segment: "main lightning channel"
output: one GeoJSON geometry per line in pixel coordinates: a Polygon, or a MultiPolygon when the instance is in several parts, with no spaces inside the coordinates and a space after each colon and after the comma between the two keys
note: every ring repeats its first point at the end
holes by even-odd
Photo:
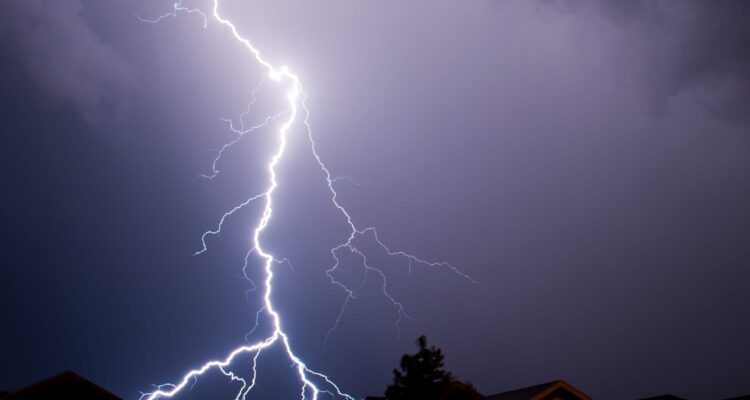
{"type": "Polygon", "coordinates": [[[283,331],[281,317],[272,302],[274,265],[284,263],[291,265],[286,258],[278,259],[264,250],[260,239],[262,234],[268,226],[273,214],[273,196],[278,186],[276,167],[284,156],[287,145],[288,132],[302,114],[302,122],[306,130],[312,154],[324,175],[333,205],[345,217],[349,234],[344,242],[329,250],[334,264],[325,272],[331,283],[344,291],[345,296],[334,324],[325,336],[326,341],[341,322],[348,305],[366,285],[370,272],[380,279],[382,292],[398,312],[394,325],[398,331],[400,321],[404,318],[410,318],[401,302],[389,292],[386,273],[370,264],[367,257],[355,244],[357,237],[368,237],[389,256],[402,258],[408,261],[409,272],[415,263],[425,266],[445,268],[477,285],[482,285],[447,262],[430,262],[407,252],[393,250],[382,241],[374,227],[358,228],[347,210],[338,200],[338,194],[334,187],[338,181],[346,180],[358,186],[362,184],[349,177],[334,177],[319,155],[309,120],[310,114],[306,104],[308,96],[304,90],[299,78],[285,66],[278,68],[263,58],[259,50],[247,39],[240,35],[235,25],[221,14],[219,0],[212,0],[212,10],[208,12],[195,8],[188,8],[179,0],[174,5],[173,11],[153,19],[146,19],[136,15],[141,22],[158,23],[166,18],[177,17],[179,13],[196,14],[202,17],[204,28],[208,26],[209,20],[214,20],[229,30],[236,41],[243,45],[266,70],[266,75],[250,95],[252,99],[245,112],[240,115],[238,128],[229,119],[224,119],[237,136],[234,140],[224,145],[213,160],[210,172],[200,177],[214,179],[220,172],[218,165],[223,155],[246,135],[266,127],[278,119],[287,116],[278,131],[278,146],[267,167],[269,185],[264,191],[255,195],[223,214],[216,228],[205,232],[201,237],[202,248],[194,254],[198,255],[208,251],[207,238],[220,234],[225,220],[248,205],[257,201],[264,201],[261,216],[252,233],[252,246],[245,258],[242,270],[244,278],[253,286],[246,294],[259,288],[247,273],[249,255],[254,254],[262,259],[265,278],[263,285],[263,306],[256,312],[255,325],[252,331],[246,335],[246,341],[258,327],[261,312],[269,316],[273,327],[271,335],[254,343],[238,347],[222,359],[212,360],[187,372],[178,383],[169,383],[156,386],[156,390],[142,394],[141,400],[156,400],[162,398],[171,398],[195,384],[198,378],[210,370],[216,369],[231,380],[242,384],[234,400],[244,400],[256,384],[258,359],[263,351],[280,343],[294,366],[300,381],[300,399],[305,400],[309,396],[314,400],[322,393],[338,398],[354,400],[352,396],[344,392],[326,375],[311,369],[293,352],[287,332],[283,331]],[[286,96],[288,109],[268,117],[260,124],[246,128],[245,119],[256,99],[256,93],[267,80],[290,86],[286,96]],[[362,260],[365,279],[355,289],[334,278],[340,266],[339,253],[346,251],[362,260]],[[252,374],[249,381],[228,369],[242,355],[252,356],[252,374]]]}
{"type": "MultiPolygon", "coordinates": [[[[223,216],[216,231],[208,231],[214,234],[220,231],[223,221],[235,211],[254,200],[265,199],[265,203],[260,221],[253,231],[252,239],[254,252],[264,260],[264,267],[266,278],[264,284],[263,308],[273,321],[274,332],[266,339],[250,345],[238,347],[222,360],[212,360],[185,374],[178,384],[159,385],[156,391],[144,393],[141,399],[150,400],[174,397],[199,376],[215,367],[231,379],[241,382],[242,386],[235,399],[244,399],[256,384],[257,361],[262,351],[281,341],[289,359],[293,362],[302,383],[300,395],[303,400],[307,391],[311,392],[313,400],[317,400],[319,394],[323,392],[353,400],[353,397],[343,392],[328,376],[312,370],[293,352],[287,334],[282,330],[281,317],[271,301],[274,264],[277,260],[263,249],[259,238],[268,225],[273,213],[273,194],[278,186],[276,167],[284,155],[287,144],[287,133],[295,121],[299,112],[298,100],[304,92],[298,76],[290,72],[287,67],[276,68],[262,57],[260,52],[245,38],[241,36],[233,23],[220,14],[219,0],[214,0],[212,12],[210,16],[222,25],[228,27],[235,39],[254,55],[257,62],[267,69],[267,78],[280,83],[286,81],[291,82],[291,88],[287,95],[289,110],[289,116],[279,130],[279,145],[267,168],[270,179],[270,185],[264,192],[251,198],[223,216]],[[226,369],[240,354],[253,354],[253,376],[250,383],[226,369]],[[327,390],[321,390],[309,376],[314,376],[328,384],[327,390]]],[[[174,12],[151,21],[140,18],[144,22],[156,23],[168,16],[177,16],[178,12],[198,13],[204,17],[204,28],[208,21],[208,15],[197,9],[184,8],[181,1],[174,4],[174,12]]],[[[224,146],[213,165],[211,178],[217,174],[216,163],[228,146],[224,146]]],[[[206,250],[205,233],[202,238],[203,248],[198,254],[206,250]]]]}

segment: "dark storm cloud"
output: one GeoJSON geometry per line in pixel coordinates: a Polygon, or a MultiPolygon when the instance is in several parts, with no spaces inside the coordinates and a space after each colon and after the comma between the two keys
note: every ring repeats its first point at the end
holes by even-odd
{"type": "Polygon", "coordinates": [[[750,26],[747,22],[747,17],[750,13],[750,2],[740,0],[724,1],[623,1],[591,2],[578,0],[546,1],[542,3],[591,17],[604,18],[612,24],[617,32],[612,51],[623,67],[633,70],[639,83],[649,95],[652,105],[657,112],[667,111],[671,102],[679,97],[698,102],[707,108],[714,116],[742,123],[748,122],[750,115],[747,110],[750,105],[750,26]]]}
{"type": "Polygon", "coordinates": [[[4,38],[2,56],[15,61],[37,88],[53,101],[71,104],[88,122],[100,121],[119,112],[126,94],[131,86],[131,78],[128,65],[119,54],[93,31],[83,15],[83,4],[77,0],[57,1],[26,0],[4,3],[4,11],[0,16],[0,31],[4,38]]]}
{"type": "MultiPolygon", "coordinates": [[[[414,351],[412,340],[423,333],[446,353],[446,367],[488,395],[563,377],[596,399],[629,400],[667,392],[693,399],[727,398],[750,393],[750,318],[746,318],[750,295],[750,208],[750,134],[704,111],[740,107],[742,98],[716,84],[717,77],[743,77],[740,54],[720,52],[704,42],[728,27],[703,27],[691,18],[738,20],[741,16],[722,16],[723,5],[674,2],[477,1],[221,0],[227,14],[270,60],[291,66],[306,86],[314,138],[332,173],[376,182],[362,187],[341,182],[339,198],[360,226],[376,226],[387,245],[433,260],[446,260],[486,285],[486,292],[446,271],[388,257],[368,240],[358,243],[387,274],[389,288],[412,318],[393,326],[398,312],[382,293],[382,280],[374,273],[325,345],[324,341],[347,296],[325,274],[334,261],[329,249],[347,238],[346,220],[335,208],[302,126],[294,126],[280,170],[273,217],[262,244],[294,265],[275,268],[274,298],[296,351],[357,397],[382,394],[402,353],[414,351]],[[647,113],[658,103],[664,112],[657,118],[647,113]],[[697,102],[708,88],[720,94],[697,102]]],[[[210,169],[216,150],[235,137],[222,118],[239,118],[264,72],[222,25],[185,14],[154,25],[139,22],[132,13],[152,18],[171,10],[170,1],[6,0],[0,22],[0,132],[6,133],[0,151],[0,178],[5,184],[0,211],[0,305],[4,329],[0,334],[0,390],[20,387],[69,368],[128,399],[152,384],[176,380],[188,369],[229,352],[253,329],[263,298],[241,278],[252,228],[260,216],[260,203],[232,216],[200,257],[201,233],[216,227],[222,214],[268,186],[267,163],[278,142],[271,128],[249,136],[225,154],[216,180],[194,179],[210,169]],[[121,94],[132,94],[117,124],[101,128],[121,94]],[[75,108],[90,112],[98,123],[86,124],[75,108]]],[[[283,109],[283,87],[266,82],[245,121],[254,124],[283,109]]],[[[287,391],[290,373],[285,357],[265,352],[260,387],[287,391]]],[[[190,397],[224,398],[210,391],[235,388],[208,380],[198,382],[190,397]]],[[[342,257],[345,272],[361,279],[362,265],[352,254],[342,257]]],[[[251,278],[262,279],[262,264],[252,261],[251,278]]],[[[236,367],[249,373],[252,359],[244,358],[236,367]]]]}

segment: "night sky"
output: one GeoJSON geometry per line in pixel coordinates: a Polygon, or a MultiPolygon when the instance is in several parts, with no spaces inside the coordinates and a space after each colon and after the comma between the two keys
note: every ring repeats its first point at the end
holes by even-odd
{"type": "MultiPolygon", "coordinates": [[[[402,353],[411,352],[420,333],[445,351],[448,369],[488,394],[563,378],[594,398],[625,400],[668,392],[693,399],[714,399],[750,393],[750,26],[750,1],[692,1],[474,0],[361,1],[223,0],[223,12],[272,62],[287,65],[304,81],[319,153],[335,176],[348,176],[365,183],[337,182],[339,197],[359,226],[376,226],[385,244],[430,260],[445,260],[483,283],[485,290],[443,268],[412,265],[399,257],[388,257],[365,239],[360,246],[387,275],[389,288],[411,317],[394,326],[398,313],[383,295],[380,278],[373,275],[325,343],[346,294],[324,275],[333,262],[329,249],[347,237],[346,221],[332,203],[300,125],[292,127],[288,152],[281,164],[273,219],[262,240],[269,250],[292,265],[277,265],[274,298],[298,354],[354,396],[382,394],[402,353]]],[[[227,152],[213,181],[195,177],[209,171],[217,149],[234,138],[224,118],[238,118],[265,73],[221,25],[190,13],[149,25],[135,15],[152,18],[173,10],[170,1],[3,0],[0,16],[0,178],[2,182],[0,248],[0,390],[12,390],[69,368],[129,400],[156,384],[178,380],[186,371],[243,343],[262,301],[242,277],[242,265],[261,206],[249,206],[228,220],[221,235],[207,239],[208,251],[197,257],[203,231],[214,228],[222,214],[264,188],[268,161],[276,143],[274,129],[261,130],[227,152]]],[[[256,398],[292,398],[298,391],[280,351],[265,355],[256,398]]],[[[283,109],[282,93],[264,84],[247,119],[254,124],[283,109]]],[[[183,398],[232,398],[236,387],[214,373],[183,398]]],[[[364,277],[358,259],[343,257],[347,279],[356,282],[364,277]]],[[[249,275],[260,280],[260,263],[251,261],[249,275]]],[[[198,0],[186,4],[206,8],[210,4],[198,0]]]]}

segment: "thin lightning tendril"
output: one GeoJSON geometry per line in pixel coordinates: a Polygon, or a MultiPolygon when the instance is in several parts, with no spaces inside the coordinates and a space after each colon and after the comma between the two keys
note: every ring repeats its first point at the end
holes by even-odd
{"type": "Polygon", "coordinates": [[[340,182],[348,182],[353,185],[357,187],[359,187],[365,185],[372,185],[375,183],[371,180],[367,180],[359,181],[349,176],[338,176],[331,179],[331,182],[335,184],[335,183],[340,182]]]}
{"type": "Polygon", "coordinates": [[[251,134],[267,126],[272,122],[289,113],[286,111],[282,111],[275,115],[266,117],[263,122],[246,129],[244,126],[244,119],[240,117],[241,125],[240,129],[235,128],[233,122],[229,119],[223,118],[222,120],[230,124],[230,129],[237,135],[235,139],[223,145],[217,153],[217,155],[212,162],[212,169],[211,173],[198,175],[202,178],[213,179],[219,174],[218,164],[222,157],[225,151],[232,147],[242,140],[246,134],[251,134]]]}
{"type": "Polygon", "coordinates": [[[265,59],[249,40],[240,35],[235,25],[220,14],[219,0],[213,0],[212,11],[208,13],[196,8],[188,8],[179,0],[174,5],[173,11],[153,19],[148,19],[135,15],[140,22],[158,23],[167,18],[176,18],[180,12],[202,16],[204,29],[212,19],[230,31],[235,40],[254,56],[255,60],[266,70],[266,75],[251,92],[251,99],[245,111],[238,117],[238,126],[230,119],[221,119],[229,124],[229,128],[237,137],[220,148],[211,165],[211,172],[199,176],[208,179],[214,179],[220,172],[219,164],[224,153],[237,144],[246,134],[255,133],[285,116],[284,122],[278,130],[278,146],[267,167],[269,186],[261,193],[255,195],[223,214],[215,229],[206,231],[201,237],[201,249],[194,253],[198,256],[208,250],[207,238],[219,235],[226,220],[255,201],[264,201],[261,216],[252,233],[252,244],[245,257],[242,271],[243,277],[252,285],[245,295],[260,289],[248,274],[249,257],[254,254],[263,260],[264,280],[262,286],[264,303],[256,313],[254,328],[244,337],[249,344],[235,348],[224,359],[212,360],[188,372],[176,383],[169,383],[155,386],[156,390],[142,394],[141,400],[152,400],[174,397],[186,388],[190,389],[200,376],[214,368],[233,381],[242,384],[234,400],[244,400],[256,384],[258,360],[263,351],[278,343],[282,346],[297,373],[300,383],[300,398],[317,400],[321,392],[335,398],[355,399],[342,391],[327,375],[309,368],[293,351],[288,334],[283,330],[281,318],[272,301],[274,266],[280,264],[292,264],[287,258],[278,259],[265,251],[261,244],[261,235],[268,226],[273,213],[273,195],[278,185],[276,168],[285,154],[288,132],[302,113],[302,122],[307,132],[311,152],[324,176],[332,204],[345,218],[349,232],[345,241],[329,250],[334,263],[325,272],[331,284],[342,289],[345,294],[338,316],[325,337],[326,341],[339,325],[344,317],[347,306],[354,300],[367,283],[369,274],[373,274],[380,278],[382,293],[397,311],[395,325],[398,332],[400,321],[404,318],[411,319],[400,302],[389,292],[386,274],[380,269],[371,265],[367,257],[355,244],[356,238],[369,237],[387,256],[404,258],[408,263],[410,272],[413,264],[445,268],[475,284],[482,285],[447,262],[431,262],[406,252],[393,250],[382,241],[374,227],[358,228],[346,208],[339,202],[335,184],[340,181],[347,181],[357,186],[371,182],[367,181],[359,182],[348,176],[334,177],[320,157],[309,120],[310,113],[306,103],[308,97],[297,75],[284,66],[277,68],[265,59]],[[245,119],[257,100],[256,93],[265,85],[267,80],[291,86],[286,96],[288,109],[277,114],[267,117],[259,124],[247,128],[245,119]],[[335,273],[341,269],[339,254],[345,251],[361,259],[365,277],[358,287],[352,288],[335,278],[335,273]],[[252,356],[252,375],[248,381],[228,369],[242,355],[252,356]],[[250,344],[249,339],[259,327],[261,314],[269,317],[273,330],[270,336],[250,344]]]}

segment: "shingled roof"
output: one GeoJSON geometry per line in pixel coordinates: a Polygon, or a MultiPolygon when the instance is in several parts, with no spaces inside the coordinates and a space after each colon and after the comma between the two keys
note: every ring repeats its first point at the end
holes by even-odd
{"type": "Polygon", "coordinates": [[[84,400],[121,400],[119,397],[100,387],[77,374],[71,371],[64,372],[33,384],[0,396],[4,400],[27,400],[34,399],[57,400],[69,399],[84,400]]]}
{"type": "Polygon", "coordinates": [[[561,379],[554,381],[532,386],[501,393],[485,397],[488,400],[540,400],[544,399],[549,395],[563,390],[578,399],[585,400],[590,400],[590,398],[561,379]]]}

